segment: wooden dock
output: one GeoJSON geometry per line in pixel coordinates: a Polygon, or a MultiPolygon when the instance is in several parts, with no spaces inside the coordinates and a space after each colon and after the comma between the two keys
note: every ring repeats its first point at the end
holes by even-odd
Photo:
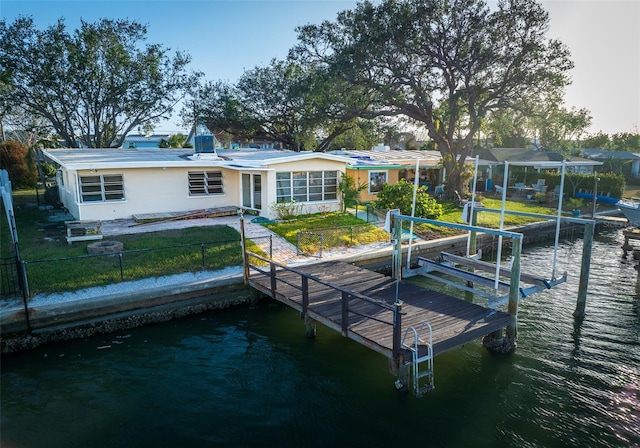
{"type": "MultiPolygon", "coordinates": [[[[290,268],[269,260],[261,258],[268,266],[253,264],[245,272],[250,286],[301,312],[302,316],[312,319],[340,332],[345,336],[370,348],[396,362],[408,359],[409,353],[401,347],[400,339],[410,327],[419,328],[425,321],[431,325],[433,332],[432,349],[435,356],[506,327],[510,319],[509,314],[487,308],[442,294],[404,281],[397,282],[392,278],[341,261],[330,261],[290,268]],[[402,304],[395,313],[396,292],[402,304]]],[[[248,253],[253,258],[257,255],[248,253]]]]}

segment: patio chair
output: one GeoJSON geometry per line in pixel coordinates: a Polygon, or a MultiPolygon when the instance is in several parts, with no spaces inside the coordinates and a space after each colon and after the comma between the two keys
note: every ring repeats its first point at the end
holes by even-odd
{"type": "Polygon", "coordinates": [[[494,196],[502,196],[504,190],[502,186],[495,185],[495,192],[494,196]]]}
{"type": "Polygon", "coordinates": [[[540,181],[540,179],[537,184],[533,184],[532,187],[534,191],[534,193],[546,193],[547,191],[547,187],[544,183],[544,181],[543,179],[541,184],[540,181]]]}

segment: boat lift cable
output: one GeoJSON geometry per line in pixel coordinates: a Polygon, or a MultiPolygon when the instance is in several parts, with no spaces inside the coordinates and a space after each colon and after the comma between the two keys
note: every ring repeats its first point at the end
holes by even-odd
{"type": "MultiPolygon", "coordinates": [[[[474,214],[475,201],[477,180],[479,160],[479,156],[476,154],[474,174],[472,186],[472,193],[470,209],[468,215],[470,224],[473,224],[472,221],[474,214]]],[[[467,243],[466,250],[466,254],[468,258],[470,254],[471,231],[468,231],[467,243]]]]}
{"type": "Polygon", "coordinates": [[[564,186],[566,166],[566,159],[562,161],[561,181],[560,185],[559,194],[557,214],[556,225],[555,240],[553,256],[552,271],[551,279],[554,281],[556,280],[556,274],[557,254],[559,242],[560,226],[561,223],[562,205],[564,193],[564,186]]]}

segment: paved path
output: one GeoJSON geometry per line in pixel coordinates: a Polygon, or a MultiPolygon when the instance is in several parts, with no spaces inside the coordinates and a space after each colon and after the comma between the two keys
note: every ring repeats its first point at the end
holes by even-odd
{"type": "MultiPolygon", "coordinates": [[[[114,236],[125,234],[143,233],[164,230],[206,226],[225,225],[231,227],[240,232],[240,219],[237,215],[212,218],[188,219],[152,223],[138,224],[132,220],[125,220],[103,221],[102,226],[102,235],[107,236],[114,236]]],[[[271,245],[274,260],[289,265],[301,264],[318,261],[318,258],[298,254],[295,246],[262,225],[252,222],[252,218],[246,218],[244,222],[245,236],[253,241],[268,254],[271,245]]],[[[324,250],[322,260],[336,259],[347,255],[371,251],[376,251],[384,247],[390,247],[390,242],[381,243],[349,248],[340,248],[332,250],[324,250]]]]}

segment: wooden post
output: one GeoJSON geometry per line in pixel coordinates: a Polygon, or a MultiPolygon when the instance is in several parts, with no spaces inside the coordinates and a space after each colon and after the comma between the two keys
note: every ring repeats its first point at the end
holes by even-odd
{"type": "Polygon", "coordinates": [[[246,249],[244,222],[243,214],[240,211],[240,220],[241,242],[241,248],[243,256],[243,274],[244,284],[247,285],[249,280],[249,270],[248,255],[246,249]]]}
{"type": "Polygon", "coordinates": [[[309,302],[308,279],[308,277],[304,276],[303,275],[301,280],[302,294],[302,317],[306,317],[307,310],[309,302]]]}
{"type": "Polygon", "coordinates": [[[520,259],[523,241],[521,234],[518,238],[512,238],[512,255],[513,261],[511,270],[508,309],[510,320],[505,332],[498,330],[483,338],[483,345],[489,350],[499,353],[508,353],[514,351],[516,347],[517,337],[517,318],[520,293],[520,272],[521,270],[520,259]]]}
{"type": "Polygon", "coordinates": [[[349,295],[346,291],[342,291],[342,335],[347,337],[349,323],[348,320],[348,305],[349,295]]]}
{"type": "Polygon", "coordinates": [[[410,365],[406,363],[402,362],[397,367],[397,378],[395,384],[396,389],[402,391],[406,391],[409,389],[410,375],[410,365]]]}
{"type": "Polygon", "coordinates": [[[301,317],[303,318],[305,325],[305,333],[307,338],[311,339],[315,338],[316,334],[316,321],[308,316],[307,312],[309,301],[309,293],[308,284],[309,280],[307,276],[303,275],[301,279],[302,299],[302,310],[301,317]]]}
{"type": "Polygon", "coordinates": [[[400,360],[402,329],[402,318],[401,312],[403,303],[397,299],[394,304],[393,325],[393,331],[392,335],[393,339],[392,354],[393,358],[394,368],[396,371],[399,366],[400,360]]]}
{"type": "Polygon", "coordinates": [[[270,261],[270,282],[272,298],[276,298],[277,281],[276,274],[276,267],[274,263],[270,261]]]}
{"type": "Polygon", "coordinates": [[[304,316],[305,329],[305,333],[307,338],[311,339],[315,338],[316,334],[316,321],[307,315],[304,316]]]}
{"type": "Polygon", "coordinates": [[[590,270],[590,263],[595,223],[593,221],[585,224],[583,240],[583,249],[581,265],[581,270],[579,284],[578,296],[575,310],[573,314],[574,318],[583,318],[585,314],[586,298],[588,286],[588,281],[590,270]]]}

